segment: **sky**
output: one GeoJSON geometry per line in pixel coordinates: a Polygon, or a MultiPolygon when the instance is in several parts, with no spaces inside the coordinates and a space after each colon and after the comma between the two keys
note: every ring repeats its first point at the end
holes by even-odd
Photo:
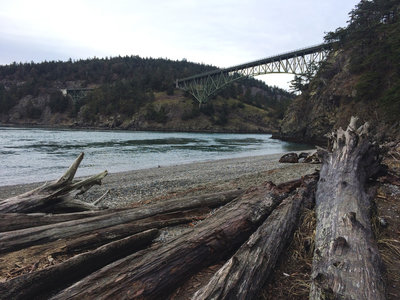
{"type": "MultiPolygon", "coordinates": [[[[223,68],[322,43],[325,33],[346,26],[349,13],[360,0],[130,0],[0,0],[0,66],[16,62],[38,62],[56,60],[80,59],[131,55],[178,60],[184,59],[194,62],[208,64],[223,68]]],[[[274,74],[256,77],[273,85],[288,89],[292,76],[285,74],[274,74]]]]}

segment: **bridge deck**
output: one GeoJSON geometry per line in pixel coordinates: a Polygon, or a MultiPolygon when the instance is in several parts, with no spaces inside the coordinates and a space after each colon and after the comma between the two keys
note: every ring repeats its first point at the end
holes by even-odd
{"type": "Polygon", "coordinates": [[[188,81],[195,79],[203,78],[214,75],[214,74],[229,73],[249,68],[269,63],[291,58],[304,55],[310,54],[321,51],[327,49],[327,50],[332,48],[333,43],[325,43],[316,45],[284,53],[277,55],[272,56],[258,60],[242,64],[226,68],[207,72],[181,79],[177,79],[177,83],[188,81]]]}

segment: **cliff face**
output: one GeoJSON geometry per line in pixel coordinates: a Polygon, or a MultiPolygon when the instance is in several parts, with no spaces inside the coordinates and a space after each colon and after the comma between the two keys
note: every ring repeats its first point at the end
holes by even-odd
{"type": "Polygon", "coordinates": [[[387,115],[378,99],[374,100],[368,100],[360,99],[358,89],[361,75],[357,74],[353,74],[349,71],[350,67],[350,57],[348,52],[340,50],[332,54],[327,63],[328,65],[310,84],[309,88],[301,95],[297,97],[289,107],[282,122],[278,136],[283,139],[294,141],[301,141],[320,145],[324,145],[327,139],[325,135],[335,129],[347,126],[351,116],[354,115],[358,116],[362,122],[369,122],[372,128],[372,132],[378,140],[385,139],[398,139],[400,131],[400,122],[387,117],[387,115]]]}
{"type": "Polygon", "coordinates": [[[301,95],[297,97],[289,107],[281,124],[279,136],[284,139],[296,141],[301,141],[318,144],[322,144],[326,141],[324,135],[339,126],[345,126],[356,108],[359,116],[361,112],[366,115],[367,106],[355,101],[357,93],[355,86],[357,79],[349,73],[348,67],[349,61],[348,55],[342,51],[337,51],[331,55],[327,63],[329,68],[319,73],[317,77],[311,82],[309,88],[301,95]]]}
{"type": "Polygon", "coordinates": [[[368,121],[377,140],[388,139],[400,139],[400,26],[399,17],[400,5],[394,1],[386,3],[374,1],[363,1],[350,13],[352,20],[347,28],[339,28],[336,32],[327,34],[334,40],[339,40],[334,51],[333,50],[327,60],[320,68],[314,79],[310,82],[308,88],[292,102],[285,114],[278,137],[286,140],[299,141],[323,145],[326,141],[325,135],[333,130],[347,125],[352,115],[358,116],[362,122],[368,121]]]}

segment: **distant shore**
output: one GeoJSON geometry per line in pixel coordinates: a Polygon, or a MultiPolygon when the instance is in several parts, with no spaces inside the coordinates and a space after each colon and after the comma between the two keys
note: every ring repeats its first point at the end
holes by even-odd
{"type": "MultiPolygon", "coordinates": [[[[207,193],[239,188],[244,189],[266,181],[271,181],[276,184],[298,178],[315,170],[319,165],[303,164],[305,163],[289,164],[279,163],[278,161],[282,154],[270,154],[272,155],[254,156],[237,158],[162,167],[109,174],[103,181],[102,186],[95,186],[81,197],[87,201],[92,201],[109,191],[100,204],[112,208],[125,207],[138,202],[157,198],[161,199],[207,193]]],[[[32,189],[43,183],[26,184],[0,187],[0,199],[11,197],[32,189]]]]}
{"type": "Polygon", "coordinates": [[[123,128],[119,127],[97,126],[82,126],[71,124],[46,124],[16,123],[0,123],[0,127],[13,128],[29,128],[46,129],[69,130],[82,130],[105,131],[115,130],[118,131],[130,131],[137,132],[135,131],[147,132],[145,131],[154,132],[174,132],[213,133],[254,134],[268,134],[275,135],[279,132],[276,130],[243,130],[217,129],[219,130],[211,129],[208,130],[204,129],[198,129],[200,130],[193,129],[175,128],[177,129],[166,128],[168,129],[162,128],[145,127],[143,128],[123,128]]]}

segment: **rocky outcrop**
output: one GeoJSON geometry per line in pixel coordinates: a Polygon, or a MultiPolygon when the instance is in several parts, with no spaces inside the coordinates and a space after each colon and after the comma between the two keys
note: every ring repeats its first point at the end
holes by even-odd
{"type": "Polygon", "coordinates": [[[319,72],[311,82],[308,89],[301,95],[297,97],[289,107],[281,124],[280,132],[275,137],[289,141],[304,142],[319,145],[326,145],[327,140],[326,135],[335,129],[346,126],[352,115],[356,114],[363,122],[367,121],[371,124],[372,132],[378,140],[386,136],[392,137],[399,133],[399,124],[389,124],[385,122],[383,114],[379,108],[379,103],[375,101],[360,99],[357,94],[357,85],[359,81],[360,75],[355,75],[350,72],[350,51],[338,50],[331,54],[324,66],[322,66],[319,72]]]}
{"type": "Polygon", "coordinates": [[[351,102],[354,94],[352,85],[349,81],[351,76],[347,71],[346,65],[348,62],[345,53],[335,53],[329,59],[328,64],[331,64],[329,72],[319,74],[310,84],[310,88],[292,102],[289,107],[282,122],[279,137],[285,139],[295,141],[300,141],[318,144],[324,144],[326,139],[324,135],[330,132],[337,122],[337,115],[342,103],[351,102]],[[346,88],[341,84],[347,82],[346,88]]]}
{"type": "Polygon", "coordinates": [[[0,124],[11,125],[31,125],[58,126],[70,126],[74,122],[69,117],[67,113],[60,113],[52,112],[50,105],[50,94],[41,94],[35,97],[31,95],[24,96],[15,106],[11,108],[8,114],[0,114],[0,124]]]}

